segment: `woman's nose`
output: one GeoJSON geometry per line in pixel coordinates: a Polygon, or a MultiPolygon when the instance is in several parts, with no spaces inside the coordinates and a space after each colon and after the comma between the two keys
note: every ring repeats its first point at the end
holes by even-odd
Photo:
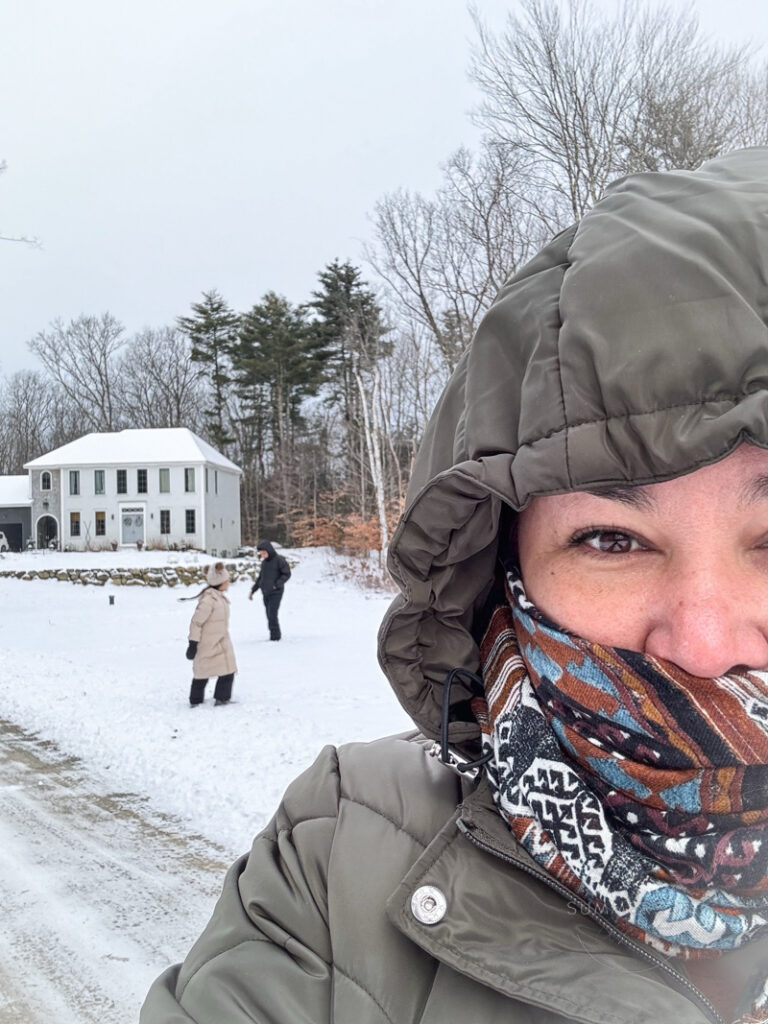
{"type": "Polygon", "coordinates": [[[680,575],[665,588],[646,638],[644,653],[672,662],[689,674],[705,678],[715,678],[737,669],[762,670],[768,668],[768,586],[762,577],[753,584],[751,579],[735,578],[732,570],[727,576],[702,566],[693,572],[680,575]]]}

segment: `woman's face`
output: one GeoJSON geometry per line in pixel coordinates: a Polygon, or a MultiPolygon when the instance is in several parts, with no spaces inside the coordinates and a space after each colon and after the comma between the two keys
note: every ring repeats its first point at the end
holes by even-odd
{"type": "Polygon", "coordinates": [[[768,452],[745,444],[720,462],[668,482],[595,494],[584,492],[537,498],[519,516],[518,542],[521,573],[529,600],[556,623],[595,643],[633,650],[673,662],[690,674],[712,678],[738,668],[768,669],[768,452]]]}

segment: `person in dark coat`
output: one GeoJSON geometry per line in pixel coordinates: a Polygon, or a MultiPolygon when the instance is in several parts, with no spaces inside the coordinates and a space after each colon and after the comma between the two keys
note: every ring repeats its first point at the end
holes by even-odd
{"type": "Polygon", "coordinates": [[[271,641],[277,641],[281,639],[281,633],[278,617],[278,610],[282,599],[284,585],[291,575],[291,571],[287,560],[282,556],[276,553],[270,541],[266,540],[259,540],[257,547],[258,556],[262,561],[260,574],[254,583],[249,594],[250,601],[257,590],[261,590],[267,617],[271,641]]]}

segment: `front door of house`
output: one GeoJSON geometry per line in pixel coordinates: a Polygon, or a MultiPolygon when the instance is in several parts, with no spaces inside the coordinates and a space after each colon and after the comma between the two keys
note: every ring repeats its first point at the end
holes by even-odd
{"type": "Polygon", "coordinates": [[[38,520],[37,527],[37,548],[44,548],[55,547],[57,544],[57,522],[55,518],[49,515],[44,515],[38,520]]]}
{"type": "Polygon", "coordinates": [[[144,541],[144,510],[141,506],[136,508],[124,507],[121,510],[121,544],[135,544],[144,541]]]}

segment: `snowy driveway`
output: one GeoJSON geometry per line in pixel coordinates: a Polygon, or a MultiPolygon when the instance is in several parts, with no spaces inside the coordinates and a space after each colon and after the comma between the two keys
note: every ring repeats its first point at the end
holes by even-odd
{"type": "MultiPolygon", "coordinates": [[[[189,665],[184,658],[188,624],[195,603],[178,601],[198,589],[87,587],[57,581],[0,579],[0,814],[0,1024],[130,1024],[152,980],[169,964],[181,960],[204,927],[228,867],[270,818],[288,781],[312,762],[323,744],[362,740],[409,728],[410,723],[381,675],[376,660],[376,630],[390,596],[361,590],[339,562],[324,550],[302,549],[291,552],[293,572],[281,610],[283,642],[269,643],[262,602],[249,600],[247,581],[231,587],[232,635],[239,665],[233,707],[188,709],[189,665]]],[[[122,564],[127,552],[87,555],[37,553],[5,556],[3,568],[122,564]]],[[[166,564],[162,552],[141,553],[141,564],[166,564]]]]}
{"type": "Polygon", "coordinates": [[[145,801],[127,794],[94,792],[76,759],[61,756],[55,748],[0,720],[0,777],[3,783],[0,810],[0,904],[3,908],[3,926],[0,935],[0,1024],[122,1024],[137,1020],[139,1007],[152,980],[166,964],[179,959],[198,935],[211,910],[230,858],[206,839],[183,836],[177,827],[148,808],[145,801]]]}

